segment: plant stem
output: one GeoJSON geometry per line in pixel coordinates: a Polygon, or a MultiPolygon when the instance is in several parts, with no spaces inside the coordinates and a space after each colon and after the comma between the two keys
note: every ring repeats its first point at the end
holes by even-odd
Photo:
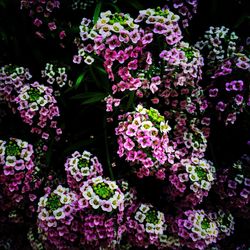
{"type": "Polygon", "coordinates": [[[104,135],[105,149],[106,155],[106,159],[107,163],[110,176],[111,179],[114,180],[114,175],[113,173],[111,164],[110,159],[109,150],[108,143],[107,128],[106,114],[105,113],[103,121],[104,135]]]}

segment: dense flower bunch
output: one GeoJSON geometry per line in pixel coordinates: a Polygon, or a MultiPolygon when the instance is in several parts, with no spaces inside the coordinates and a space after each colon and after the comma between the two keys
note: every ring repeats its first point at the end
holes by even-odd
{"type": "MultiPolygon", "coordinates": [[[[74,63],[80,63],[83,59],[86,64],[92,64],[94,61],[93,55],[92,57],[93,52],[104,59],[104,64],[105,68],[111,79],[113,79],[112,65],[116,62],[123,63],[129,59],[137,57],[139,52],[141,51],[141,47],[137,43],[141,37],[140,31],[138,29],[139,25],[135,24],[133,18],[131,18],[129,14],[117,13],[113,14],[109,11],[100,14],[100,17],[95,25],[89,19],[83,18],[80,27],[80,33],[81,39],[84,43],[79,45],[78,56],[74,56],[74,63]],[[126,44],[127,49],[123,50],[121,49],[122,44],[126,44]]],[[[136,63],[132,60],[131,63],[131,68],[136,63]]]]}
{"type": "Polygon", "coordinates": [[[235,223],[233,215],[229,212],[225,212],[222,210],[217,211],[219,212],[213,212],[207,215],[213,220],[216,221],[219,231],[218,238],[221,239],[222,239],[233,234],[234,232],[234,227],[235,223]]]}
{"type": "Polygon", "coordinates": [[[93,177],[97,176],[102,175],[102,166],[98,160],[98,158],[87,151],[83,151],[82,155],[77,151],[75,151],[71,156],[67,158],[67,160],[65,164],[65,168],[67,175],[67,182],[70,187],[74,189],[78,189],[82,182],[93,177]]]}
{"type": "Polygon", "coordinates": [[[210,219],[208,215],[206,214],[204,210],[188,210],[179,215],[176,219],[176,229],[181,241],[182,245],[187,247],[191,249],[198,249],[202,250],[212,243],[216,243],[219,231],[216,221],[210,219]]]}
{"type": "Polygon", "coordinates": [[[194,86],[202,77],[202,71],[201,69],[204,64],[203,59],[199,51],[185,42],[181,42],[173,48],[169,50],[163,50],[160,54],[160,58],[162,58],[165,63],[166,80],[172,82],[175,87],[180,86],[189,86],[187,85],[194,86]]]}
{"type": "MultiPolygon", "coordinates": [[[[21,9],[27,9],[40,38],[56,37],[63,42],[67,33],[61,28],[64,24],[57,19],[57,14],[62,15],[62,7],[68,6],[77,15],[70,20],[65,17],[73,35],[76,29],[73,22],[81,11],[95,5],[93,19],[83,18],[80,25],[80,38],[76,38],[77,54],[72,58],[75,64],[85,63],[83,70],[77,66],[72,75],[78,76],[73,86],[68,70],[72,66],[46,58],[46,65],[41,72],[40,81],[31,81],[32,76],[27,68],[7,65],[0,69],[0,103],[11,108],[30,129],[32,145],[19,139],[0,140],[0,227],[7,222],[24,225],[26,229],[30,228],[27,237],[33,249],[87,250],[146,249],[172,250],[187,249],[212,250],[227,249],[246,249],[245,245],[237,239],[241,226],[250,216],[250,156],[245,156],[231,166],[220,166],[219,162],[226,162],[218,155],[220,145],[212,145],[222,128],[214,123],[216,115],[227,124],[234,124],[239,114],[245,112],[240,128],[247,128],[250,103],[250,91],[249,84],[250,60],[248,48],[241,46],[237,34],[226,27],[210,27],[195,45],[185,42],[189,24],[197,10],[199,0],[167,0],[164,7],[141,8],[141,0],[114,4],[117,0],[92,1],[72,0],[65,3],[59,0],[21,0],[21,9]],[[92,149],[94,140],[99,143],[100,156],[106,157],[107,169],[103,168],[96,156],[87,151],[75,151],[65,159],[64,167],[65,173],[61,173],[60,165],[64,160],[56,155],[63,156],[73,148],[79,148],[82,141],[92,149]],[[101,119],[87,119],[98,109],[103,117],[104,134],[94,135],[101,119]],[[66,121],[61,123],[66,132],[61,145],[56,144],[63,132],[58,123],[60,104],[66,121]],[[135,17],[127,13],[112,12],[106,8],[126,10],[129,6],[140,11],[135,17]],[[105,97],[107,114],[102,114],[101,105],[89,106],[105,97]],[[90,105],[80,110],[75,107],[74,99],[85,100],[81,103],[90,105]],[[114,124],[112,132],[107,125],[112,120],[114,124]],[[83,138],[89,130],[91,134],[90,140],[83,138]],[[43,196],[37,201],[37,194],[43,192],[43,196]],[[134,171],[139,179],[130,175],[134,171]],[[102,175],[108,171],[110,178],[102,175]],[[60,96],[60,103],[57,103],[56,96],[60,96]],[[216,166],[210,161],[209,157],[213,158],[216,166]],[[70,112],[75,108],[76,115],[70,112]],[[231,240],[225,243],[226,236],[231,240]],[[213,133],[210,139],[210,127],[213,133]],[[239,224],[235,227],[235,218],[239,224]],[[37,210],[37,217],[32,217],[37,210]],[[101,69],[99,62],[104,64],[101,69]]],[[[7,121],[2,124],[8,135],[14,131],[7,121]]],[[[239,152],[233,148],[229,153],[228,162],[239,152]]],[[[8,247],[16,248],[14,240],[8,247]]],[[[225,128],[225,135],[233,129],[225,128]]]]}
{"type": "Polygon", "coordinates": [[[128,209],[126,216],[126,220],[127,234],[128,240],[132,246],[141,247],[148,247],[149,245],[156,246],[160,246],[160,237],[163,233],[167,226],[165,220],[164,214],[151,205],[142,203],[138,204],[134,203],[128,209]]]}
{"type": "Polygon", "coordinates": [[[206,58],[207,62],[206,62],[209,66],[213,67],[217,65],[217,63],[221,62],[226,59],[229,58],[235,53],[239,50],[238,44],[238,36],[234,33],[236,32],[232,32],[227,28],[223,26],[219,27],[215,27],[211,26],[205,33],[204,36],[204,40],[201,40],[197,42],[195,46],[202,51],[204,58],[206,58]]]}
{"type": "Polygon", "coordinates": [[[223,202],[227,204],[227,206],[241,211],[241,216],[249,216],[250,206],[250,175],[249,168],[250,160],[248,156],[243,156],[242,159],[233,164],[231,168],[222,169],[218,175],[218,179],[216,185],[216,190],[223,202]]]}
{"type": "Polygon", "coordinates": [[[178,13],[180,16],[182,23],[183,28],[187,28],[189,25],[190,20],[194,17],[192,16],[197,13],[197,11],[199,0],[176,0],[170,1],[172,0],[167,0],[167,8],[171,8],[174,9],[174,12],[178,13]]]}
{"type": "Polygon", "coordinates": [[[155,9],[150,8],[145,10],[140,10],[138,16],[135,20],[136,23],[151,25],[153,26],[152,31],[155,34],[159,34],[165,37],[165,40],[168,45],[173,45],[179,42],[182,38],[182,33],[178,24],[179,16],[174,14],[174,13],[167,9],[162,9],[159,7],[155,9]]]}
{"type": "Polygon", "coordinates": [[[79,206],[82,210],[82,215],[81,215],[83,227],[82,233],[83,237],[81,241],[84,246],[97,249],[101,246],[110,249],[112,249],[114,242],[118,243],[121,237],[122,232],[125,230],[122,224],[124,207],[124,195],[120,189],[117,185],[115,181],[111,181],[104,179],[100,176],[88,180],[84,182],[80,188],[81,196],[78,202],[79,206]]]}
{"type": "Polygon", "coordinates": [[[247,74],[250,67],[250,58],[243,50],[243,48],[239,46],[238,37],[235,33],[231,31],[223,26],[221,27],[211,27],[204,35],[205,39],[196,43],[196,47],[200,49],[203,56],[207,59],[206,63],[208,67],[206,73],[206,77],[208,77],[204,83],[203,88],[209,101],[209,112],[216,110],[219,116],[219,119],[224,120],[226,125],[235,123],[237,115],[243,112],[250,104],[250,97],[247,74]]]}
{"type": "Polygon", "coordinates": [[[46,32],[47,33],[56,33],[60,40],[64,39],[66,35],[65,30],[62,29],[54,17],[55,12],[60,8],[60,0],[52,0],[46,1],[38,0],[40,1],[26,0],[21,0],[21,9],[27,9],[34,25],[36,29],[36,35],[41,38],[45,39],[46,32]]]}
{"type": "Polygon", "coordinates": [[[65,67],[60,67],[50,63],[47,63],[44,70],[41,71],[41,74],[42,78],[45,78],[48,84],[51,85],[55,84],[60,88],[64,87],[65,85],[72,86],[72,81],[68,79],[68,76],[65,67]]]}
{"type": "Polygon", "coordinates": [[[45,196],[41,197],[38,205],[38,219],[37,223],[39,231],[42,236],[44,241],[48,241],[50,244],[58,249],[66,249],[72,247],[71,249],[74,249],[74,245],[77,238],[77,233],[79,226],[79,222],[75,221],[75,216],[77,209],[77,204],[78,196],[67,188],[65,188],[60,185],[53,191],[47,189],[45,196]]]}
{"type": "Polygon", "coordinates": [[[247,74],[250,68],[250,58],[246,55],[242,53],[238,53],[238,54],[224,61],[213,73],[211,80],[211,84],[206,87],[206,93],[209,99],[211,105],[219,114],[219,118],[225,120],[225,124],[233,124],[236,120],[238,115],[250,106],[250,94],[248,81],[247,74]]]}
{"type": "Polygon", "coordinates": [[[175,155],[177,159],[176,163],[177,162],[178,162],[182,159],[200,159],[204,158],[204,156],[207,146],[207,140],[203,132],[195,126],[191,124],[192,125],[179,123],[180,122],[186,121],[186,117],[184,116],[185,119],[183,121],[182,117],[178,118],[177,122],[178,121],[177,125],[173,127],[174,144],[176,144],[176,150],[175,155]]]}
{"type": "MultiPolygon", "coordinates": [[[[104,65],[105,69],[108,74],[110,79],[114,80],[114,75],[117,71],[119,76],[122,80],[116,85],[124,85],[123,89],[136,89],[141,84],[138,78],[131,75],[133,71],[140,67],[139,61],[143,61],[150,66],[152,57],[150,52],[146,52],[144,51],[148,44],[152,43],[153,39],[153,34],[159,34],[164,36],[168,44],[172,45],[178,42],[181,38],[181,32],[177,23],[178,17],[168,10],[161,10],[160,8],[156,10],[150,9],[144,11],[140,11],[140,15],[135,20],[128,14],[113,14],[109,11],[100,14],[100,17],[94,26],[89,19],[83,18],[80,28],[80,35],[84,44],[79,44],[78,55],[74,57],[74,62],[79,63],[84,59],[84,62],[88,64],[92,64],[94,60],[93,55],[92,57],[93,52],[104,59],[104,65]],[[134,22],[138,22],[141,26],[145,18],[146,24],[154,24],[154,29],[144,29],[134,22]],[[117,64],[122,66],[114,72],[113,67],[117,64]],[[89,40],[93,41],[85,45],[89,40]]],[[[114,86],[113,92],[116,92],[116,86],[114,86]]]]}
{"type": "Polygon", "coordinates": [[[13,108],[12,106],[15,101],[17,94],[20,89],[24,84],[24,83],[32,78],[32,76],[29,71],[29,69],[12,65],[6,65],[0,68],[0,101],[4,101],[8,103],[9,106],[13,108]]]}
{"type": "Polygon", "coordinates": [[[183,160],[179,163],[173,164],[170,170],[169,180],[171,184],[170,189],[169,195],[174,198],[179,197],[183,197],[181,201],[183,205],[188,206],[194,206],[203,201],[203,197],[207,196],[215,179],[215,169],[212,164],[208,161],[204,159],[200,160],[198,159],[188,160],[190,159],[183,160]]]}
{"type": "Polygon", "coordinates": [[[119,124],[115,131],[118,138],[118,152],[119,157],[126,156],[126,161],[133,163],[138,164],[139,169],[136,169],[138,177],[142,178],[145,176],[154,175],[158,178],[163,179],[165,178],[164,170],[167,163],[173,163],[174,153],[174,148],[169,139],[169,132],[171,128],[168,123],[160,113],[154,108],[147,109],[140,105],[138,105],[135,112],[129,112],[124,115],[121,115],[119,124]]]}
{"type": "Polygon", "coordinates": [[[49,138],[49,128],[55,130],[56,134],[58,140],[62,132],[61,128],[58,127],[58,122],[56,121],[56,117],[60,116],[59,110],[57,105],[57,101],[53,95],[53,89],[40,84],[37,81],[29,85],[27,84],[20,89],[18,96],[15,99],[16,105],[22,119],[24,123],[26,123],[32,127],[31,132],[41,135],[42,138],[46,140],[49,138]]]}
{"type": "Polygon", "coordinates": [[[39,187],[42,181],[36,178],[36,173],[34,163],[34,155],[33,146],[25,141],[15,138],[11,138],[6,141],[0,140],[0,181],[1,197],[0,201],[1,205],[1,210],[7,210],[7,211],[11,208],[23,208],[24,204],[28,201],[28,205],[30,210],[34,211],[34,205],[31,203],[37,198],[35,192],[39,187]]]}

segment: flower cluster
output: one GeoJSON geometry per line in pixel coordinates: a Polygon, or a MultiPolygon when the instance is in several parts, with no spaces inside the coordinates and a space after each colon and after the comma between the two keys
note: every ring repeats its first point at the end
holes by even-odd
{"type": "MultiPolygon", "coordinates": [[[[133,18],[131,18],[129,14],[117,13],[113,14],[109,11],[101,13],[99,18],[96,24],[92,24],[90,19],[83,18],[80,27],[80,33],[81,39],[84,43],[79,45],[78,51],[78,55],[74,57],[74,63],[80,63],[83,59],[86,64],[92,64],[94,61],[93,55],[92,57],[93,52],[104,59],[104,64],[105,68],[111,79],[113,79],[113,74],[112,67],[114,62],[118,62],[122,64],[129,59],[138,57],[138,55],[141,50],[141,48],[137,43],[141,37],[140,31],[138,29],[139,25],[135,25],[133,18]],[[124,50],[121,48],[122,44],[126,44],[126,49],[124,50]]],[[[135,67],[136,61],[132,59],[130,63],[131,67],[135,67]]]]}
{"type": "Polygon", "coordinates": [[[67,175],[67,182],[70,188],[74,189],[78,189],[82,182],[93,177],[97,176],[102,175],[102,166],[95,155],[94,157],[90,152],[84,150],[82,154],[81,154],[77,151],[67,158],[67,160],[65,164],[65,168],[67,175]]]}
{"type": "Polygon", "coordinates": [[[197,162],[197,159],[201,159],[205,157],[204,156],[207,146],[207,140],[203,132],[195,126],[186,124],[186,117],[181,116],[177,116],[177,123],[173,128],[173,142],[175,145],[175,155],[176,159],[175,163],[181,162],[182,159],[191,159],[191,161],[193,161],[197,162]]]}
{"type": "Polygon", "coordinates": [[[217,211],[219,212],[212,212],[207,215],[213,220],[216,221],[218,228],[219,232],[218,237],[220,239],[222,239],[233,234],[234,232],[234,227],[235,223],[233,215],[229,212],[225,212],[222,210],[217,211]]]}
{"type": "Polygon", "coordinates": [[[60,116],[59,110],[57,105],[57,101],[53,95],[53,89],[40,84],[37,81],[29,85],[27,84],[20,89],[18,96],[15,99],[16,105],[22,119],[24,123],[26,123],[32,127],[31,132],[41,135],[42,138],[46,140],[49,138],[49,128],[55,130],[57,136],[56,139],[60,139],[59,138],[62,132],[61,128],[58,127],[58,122],[56,121],[56,117],[60,116]]]}
{"type": "Polygon", "coordinates": [[[149,204],[145,204],[141,203],[139,205],[134,203],[128,209],[126,216],[126,220],[127,234],[128,240],[132,246],[139,247],[148,247],[149,245],[156,246],[160,246],[160,238],[163,234],[163,233],[167,226],[166,225],[165,218],[164,214],[156,209],[156,208],[149,204]]]}
{"type": "Polygon", "coordinates": [[[44,70],[41,71],[41,74],[42,78],[45,78],[48,84],[51,85],[55,84],[61,88],[65,86],[66,85],[68,86],[72,86],[72,81],[68,79],[68,76],[65,67],[60,67],[50,63],[47,63],[44,70]]]}
{"type": "Polygon", "coordinates": [[[81,195],[78,201],[80,209],[83,209],[81,217],[83,222],[83,228],[82,235],[83,233],[82,243],[87,246],[98,249],[99,246],[106,247],[111,250],[113,245],[115,241],[118,243],[124,230],[124,226],[122,225],[124,205],[124,195],[120,189],[117,185],[115,181],[110,181],[99,176],[88,180],[84,182],[80,189],[81,195]]]}
{"type": "Polygon", "coordinates": [[[153,26],[152,31],[153,33],[158,34],[159,34],[165,37],[165,40],[168,45],[173,45],[179,42],[182,38],[182,33],[178,24],[179,16],[174,14],[174,13],[167,9],[162,9],[159,7],[155,9],[150,8],[145,10],[140,10],[138,16],[135,20],[136,23],[151,25],[153,26]]]}
{"type": "Polygon", "coordinates": [[[164,61],[166,76],[166,80],[173,82],[174,87],[179,86],[189,86],[187,85],[194,86],[202,77],[202,71],[201,69],[204,64],[203,59],[199,51],[185,42],[181,42],[173,48],[169,50],[164,50],[160,53],[160,57],[164,61]]]}
{"type": "Polygon", "coordinates": [[[78,222],[74,220],[77,209],[77,202],[78,198],[76,194],[68,189],[63,187],[60,185],[52,192],[49,188],[46,194],[42,197],[40,199],[38,206],[38,219],[37,223],[39,231],[43,238],[43,240],[47,241],[51,244],[58,249],[64,249],[67,247],[73,247],[77,238],[77,232],[79,227],[78,222]]]}
{"type": "Polygon", "coordinates": [[[208,161],[204,159],[200,160],[196,158],[191,160],[187,159],[185,160],[181,160],[181,163],[177,163],[172,166],[170,170],[169,180],[171,184],[170,189],[171,190],[169,195],[174,198],[178,197],[182,197],[182,205],[194,206],[201,202],[202,202],[204,196],[208,196],[208,194],[215,179],[215,169],[212,164],[208,161]]]}
{"type": "Polygon", "coordinates": [[[226,59],[229,58],[235,53],[239,50],[237,43],[238,41],[238,36],[234,33],[236,32],[232,32],[227,28],[223,26],[219,27],[215,27],[211,26],[205,33],[204,36],[204,40],[201,40],[197,42],[195,46],[202,51],[203,56],[207,59],[207,64],[212,67],[217,65],[217,63],[221,62],[226,59]]]}
{"type": "Polygon", "coordinates": [[[11,138],[6,141],[0,140],[0,181],[1,197],[0,201],[1,205],[1,210],[8,210],[11,208],[23,208],[24,204],[29,200],[28,205],[30,210],[34,211],[34,207],[31,203],[37,198],[34,191],[38,189],[42,181],[36,178],[36,173],[34,163],[34,155],[33,146],[27,142],[19,139],[11,138]]]}
{"type": "Polygon", "coordinates": [[[220,64],[212,73],[209,86],[205,87],[211,108],[219,113],[219,118],[224,120],[226,125],[229,124],[234,124],[237,118],[237,116],[250,106],[250,94],[248,80],[247,75],[250,68],[250,57],[242,53],[237,53],[237,54],[227,59],[220,64]]]}
{"type": "Polygon", "coordinates": [[[216,190],[222,200],[227,206],[228,208],[232,208],[237,210],[241,212],[241,216],[249,216],[250,206],[250,175],[249,168],[250,160],[248,156],[243,156],[242,159],[233,164],[233,166],[229,168],[221,170],[218,175],[218,179],[216,185],[216,190]]]}
{"type": "Polygon", "coordinates": [[[27,9],[34,25],[36,29],[36,35],[41,38],[44,39],[46,34],[51,32],[56,33],[60,40],[64,39],[66,35],[65,30],[63,30],[57,22],[54,17],[55,12],[60,8],[60,0],[41,1],[25,0],[21,0],[21,9],[27,9]]]}
{"type": "Polygon", "coordinates": [[[32,78],[32,76],[27,68],[15,66],[13,65],[6,65],[0,68],[0,101],[4,101],[8,103],[10,105],[9,106],[13,108],[11,104],[14,102],[18,92],[20,89],[24,84],[24,83],[32,78]]]}
{"type": "Polygon", "coordinates": [[[204,210],[187,210],[180,215],[176,218],[177,230],[182,245],[187,247],[191,249],[198,249],[202,250],[212,243],[216,243],[217,241],[219,230],[216,221],[210,219],[208,215],[206,214],[204,210]]]}
{"type": "Polygon", "coordinates": [[[160,113],[154,108],[147,109],[140,105],[137,105],[136,111],[127,113],[121,116],[119,124],[115,131],[118,138],[118,152],[119,157],[126,156],[127,161],[138,165],[139,169],[136,169],[137,175],[141,178],[145,176],[154,175],[160,179],[164,178],[164,174],[165,164],[172,163],[174,156],[174,148],[169,139],[169,132],[171,128],[168,123],[160,113]]]}
{"type": "Polygon", "coordinates": [[[175,12],[179,14],[181,19],[183,28],[187,28],[189,25],[190,20],[192,19],[194,14],[196,14],[199,0],[172,0],[174,1],[167,0],[167,8],[171,8],[174,9],[175,12]]]}
{"type": "Polygon", "coordinates": [[[84,199],[82,199],[82,202],[84,202],[86,207],[88,207],[94,209],[99,209],[106,212],[119,211],[119,212],[123,211],[124,207],[124,195],[114,181],[110,181],[106,179],[104,179],[100,176],[97,176],[84,182],[82,186],[80,188],[81,194],[84,199]]]}

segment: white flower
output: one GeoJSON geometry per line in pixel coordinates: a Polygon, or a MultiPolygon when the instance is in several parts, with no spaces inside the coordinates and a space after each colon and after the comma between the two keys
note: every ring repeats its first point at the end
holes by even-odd
{"type": "Polygon", "coordinates": [[[15,156],[7,156],[6,159],[6,166],[15,166],[16,158],[15,156]]]}
{"type": "Polygon", "coordinates": [[[28,144],[28,143],[19,139],[16,139],[16,142],[18,146],[23,148],[27,148],[28,144]]]}
{"type": "Polygon", "coordinates": [[[106,24],[108,24],[108,23],[110,20],[110,18],[106,17],[102,17],[104,18],[99,18],[96,24],[96,27],[100,28],[101,27],[106,24]]]}
{"type": "Polygon", "coordinates": [[[44,208],[43,208],[38,215],[38,218],[43,221],[44,221],[48,218],[49,214],[47,210],[44,208]]]}
{"type": "Polygon", "coordinates": [[[76,167],[77,169],[79,159],[77,158],[73,158],[69,159],[69,165],[73,167],[76,167]]]}
{"type": "Polygon", "coordinates": [[[144,130],[150,130],[153,126],[152,122],[150,121],[143,121],[141,124],[141,129],[144,130]]]}
{"type": "Polygon", "coordinates": [[[95,177],[91,179],[93,183],[93,184],[97,184],[103,182],[103,178],[100,176],[96,177],[95,177]]]}
{"type": "Polygon", "coordinates": [[[83,176],[87,176],[91,173],[90,172],[88,167],[84,168],[81,168],[80,170],[83,176]]]}
{"type": "Polygon", "coordinates": [[[140,209],[143,213],[147,213],[150,209],[149,206],[145,205],[146,204],[141,204],[139,208],[139,211],[140,209]]]}
{"type": "Polygon", "coordinates": [[[98,209],[99,208],[101,204],[100,205],[100,200],[98,196],[94,196],[89,202],[89,203],[94,209],[98,209]]]}
{"type": "Polygon", "coordinates": [[[137,211],[135,215],[135,219],[137,220],[141,223],[143,223],[146,217],[147,216],[139,211],[137,211]]]}
{"type": "Polygon", "coordinates": [[[49,102],[42,97],[39,97],[37,101],[37,102],[40,106],[44,106],[49,102]]]}
{"type": "Polygon", "coordinates": [[[111,30],[112,30],[117,33],[118,33],[122,30],[124,29],[122,25],[121,24],[117,22],[118,23],[114,23],[114,24],[110,26],[111,30]]]}
{"type": "Polygon", "coordinates": [[[200,185],[196,182],[195,182],[190,186],[190,190],[191,190],[196,193],[199,189],[200,187],[200,185]]]}
{"type": "Polygon", "coordinates": [[[112,15],[111,11],[109,10],[105,12],[101,12],[100,15],[101,18],[106,18],[110,16],[111,15],[112,15]]]}
{"type": "Polygon", "coordinates": [[[141,10],[140,9],[139,14],[144,15],[149,15],[150,16],[155,14],[155,10],[150,8],[149,8],[145,10],[141,10]]]}
{"type": "Polygon", "coordinates": [[[82,159],[84,159],[89,160],[92,154],[90,152],[86,151],[85,150],[82,154],[82,159]]]}
{"type": "Polygon", "coordinates": [[[53,210],[53,215],[54,215],[56,220],[59,220],[65,218],[65,214],[63,208],[60,208],[58,209],[54,211],[53,210]]]}
{"type": "Polygon", "coordinates": [[[208,182],[204,180],[202,180],[201,183],[201,187],[206,190],[208,190],[206,191],[210,190],[211,186],[212,185],[208,182]]]}
{"type": "Polygon", "coordinates": [[[33,102],[29,104],[29,107],[31,111],[35,111],[39,110],[39,107],[36,102],[33,102]]]}
{"type": "Polygon", "coordinates": [[[163,120],[160,124],[160,130],[162,133],[166,133],[170,131],[171,129],[171,128],[168,124],[168,122],[163,122],[163,120]]]}
{"type": "Polygon", "coordinates": [[[90,65],[94,62],[94,58],[90,56],[87,56],[84,60],[85,63],[89,65],[90,65]]]}
{"type": "Polygon", "coordinates": [[[92,29],[88,35],[88,38],[94,40],[95,37],[99,35],[98,34],[96,31],[93,30],[92,29]]]}
{"type": "Polygon", "coordinates": [[[54,192],[56,194],[60,196],[64,193],[67,192],[67,189],[60,185],[58,185],[58,186],[54,192]]]}
{"type": "Polygon", "coordinates": [[[194,182],[199,181],[199,179],[198,175],[194,172],[190,174],[189,175],[190,180],[194,182]]]}
{"type": "Polygon", "coordinates": [[[38,204],[39,207],[46,207],[46,205],[48,198],[44,196],[45,197],[41,197],[38,204]]]}
{"type": "Polygon", "coordinates": [[[116,198],[113,197],[108,200],[112,203],[111,204],[112,208],[116,209],[118,206],[118,202],[116,198]]]}
{"type": "Polygon", "coordinates": [[[147,109],[143,108],[143,106],[139,104],[138,106],[137,104],[136,111],[142,114],[146,114],[147,113],[147,109]]]}
{"type": "Polygon", "coordinates": [[[214,180],[215,179],[212,173],[208,173],[207,176],[208,181],[210,181],[210,182],[214,180]]]}
{"type": "Polygon", "coordinates": [[[65,195],[61,195],[60,200],[61,203],[64,204],[70,204],[71,202],[71,201],[70,197],[65,195]]]}
{"type": "Polygon", "coordinates": [[[119,189],[118,188],[117,184],[113,181],[109,181],[111,182],[108,182],[109,187],[112,191],[113,190],[119,189]]]}
{"type": "Polygon", "coordinates": [[[132,18],[128,20],[127,19],[126,23],[130,28],[134,29],[138,29],[139,27],[139,25],[134,23],[132,18]]]}
{"type": "Polygon", "coordinates": [[[157,224],[156,226],[155,224],[155,234],[163,234],[163,227],[161,225],[157,224]]]}
{"type": "Polygon", "coordinates": [[[89,187],[84,191],[80,190],[82,191],[82,196],[87,200],[89,200],[95,196],[93,189],[90,187],[89,187]]]}
{"type": "Polygon", "coordinates": [[[155,225],[151,223],[146,223],[146,232],[151,233],[155,233],[155,225]]]}
{"type": "Polygon", "coordinates": [[[133,120],[132,124],[138,126],[142,125],[141,124],[141,119],[138,117],[137,117],[133,120]]]}

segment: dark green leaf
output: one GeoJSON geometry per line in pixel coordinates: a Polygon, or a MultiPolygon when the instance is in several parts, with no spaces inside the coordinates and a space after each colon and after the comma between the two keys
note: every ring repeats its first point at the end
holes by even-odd
{"type": "Polygon", "coordinates": [[[86,72],[85,70],[85,72],[78,76],[78,77],[75,84],[75,88],[78,88],[84,79],[86,72]]]}
{"type": "Polygon", "coordinates": [[[137,10],[141,10],[144,9],[144,6],[139,2],[135,0],[131,1],[128,1],[128,2],[131,6],[137,10]]]}
{"type": "Polygon", "coordinates": [[[83,92],[85,93],[81,93],[76,95],[70,98],[73,99],[86,99],[95,97],[104,96],[104,97],[108,95],[107,94],[102,92],[83,92]]]}
{"type": "Polygon", "coordinates": [[[95,103],[98,102],[99,102],[104,99],[107,95],[108,94],[103,93],[99,93],[92,97],[87,99],[81,103],[82,105],[95,103]]]}
{"type": "Polygon", "coordinates": [[[94,24],[96,24],[97,20],[98,20],[102,5],[102,1],[99,1],[96,6],[94,13],[93,20],[94,24]]]}

